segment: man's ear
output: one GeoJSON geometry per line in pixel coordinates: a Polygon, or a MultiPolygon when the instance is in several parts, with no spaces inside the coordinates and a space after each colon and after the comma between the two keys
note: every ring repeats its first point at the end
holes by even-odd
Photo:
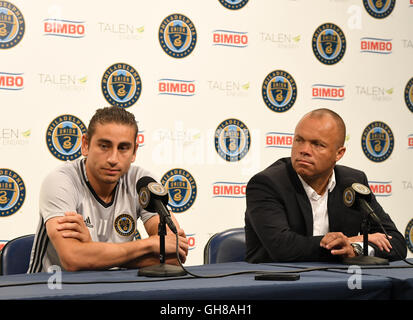
{"type": "Polygon", "coordinates": [[[336,162],[340,160],[344,155],[346,150],[346,147],[342,146],[343,147],[339,147],[339,149],[337,151],[336,158],[336,162]]]}
{"type": "Polygon", "coordinates": [[[83,134],[82,137],[81,151],[83,156],[87,157],[88,155],[89,144],[89,140],[87,134],[83,134]]]}

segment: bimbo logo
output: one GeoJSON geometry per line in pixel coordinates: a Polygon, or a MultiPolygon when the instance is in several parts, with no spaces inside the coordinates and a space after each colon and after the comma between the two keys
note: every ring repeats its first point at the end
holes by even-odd
{"type": "Polygon", "coordinates": [[[374,195],[380,197],[387,197],[392,195],[392,181],[369,181],[369,186],[374,195]]]}
{"type": "Polygon", "coordinates": [[[188,241],[188,250],[192,250],[196,248],[196,234],[186,234],[186,237],[188,241]]]}
{"type": "Polygon", "coordinates": [[[413,134],[409,134],[408,137],[408,149],[413,149],[413,134]]]}
{"type": "Polygon", "coordinates": [[[0,89],[3,90],[22,90],[24,87],[24,82],[23,73],[10,73],[0,72],[0,89]]]}
{"type": "Polygon", "coordinates": [[[213,198],[245,198],[246,194],[246,183],[240,182],[216,182],[214,183],[213,184],[213,198]]]}
{"type": "Polygon", "coordinates": [[[359,52],[366,53],[390,54],[392,53],[392,39],[386,39],[374,38],[365,37],[361,38],[361,51],[359,52]]]}
{"type": "Polygon", "coordinates": [[[81,21],[75,21],[55,19],[44,19],[44,35],[56,36],[74,38],[83,38],[85,35],[85,22],[81,21]]]}
{"type": "Polygon", "coordinates": [[[312,85],[312,99],[326,100],[333,101],[340,101],[344,100],[345,96],[345,93],[344,86],[337,85],[319,84],[316,84],[312,85]]]}
{"type": "Polygon", "coordinates": [[[159,79],[158,82],[158,91],[160,95],[164,95],[187,96],[194,96],[196,87],[195,86],[195,81],[182,80],[174,79],[159,79]]]}
{"type": "Polygon", "coordinates": [[[225,30],[214,30],[213,33],[213,45],[216,46],[224,46],[233,47],[244,48],[248,46],[248,37],[247,32],[241,32],[225,30]]]}
{"type": "Polygon", "coordinates": [[[294,134],[292,133],[272,132],[268,132],[266,133],[265,142],[266,148],[278,148],[291,149],[293,142],[293,138],[294,134]]]}

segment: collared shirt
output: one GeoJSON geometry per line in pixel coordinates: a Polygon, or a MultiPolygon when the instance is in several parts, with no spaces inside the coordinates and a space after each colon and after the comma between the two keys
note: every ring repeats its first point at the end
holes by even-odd
{"type": "Polygon", "coordinates": [[[304,181],[300,175],[298,176],[303,186],[309,200],[311,204],[313,216],[313,236],[324,235],[329,232],[328,207],[327,209],[328,193],[332,191],[336,184],[335,174],[334,171],[329,179],[326,190],[321,196],[309,185],[304,181]]]}
{"type": "MultiPolygon", "coordinates": [[[[328,182],[326,190],[321,196],[310,186],[304,181],[300,175],[298,176],[303,186],[309,200],[311,204],[313,216],[313,236],[318,236],[327,234],[329,231],[328,208],[327,204],[328,202],[328,193],[332,191],[336,187],[336,182],[334,170],[328,182]]],[[[368,256],[374,256],[374,248],[369,245],[368,248],[368,256]]],[[[356,242],[362,247],[363,247],[363,242],[356,242]]]]}

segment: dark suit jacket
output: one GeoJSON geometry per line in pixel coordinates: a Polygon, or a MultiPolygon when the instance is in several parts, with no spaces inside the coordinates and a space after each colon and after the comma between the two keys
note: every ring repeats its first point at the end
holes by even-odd
{"type": "MultiPolygon", "coordinates": [[[[329,251],[320,247],[320,242],[323,236],[313,236],[313,218],[311,204],[298,177],[291,164],[291,158],[284,158],[277,161],[261,172],[252,177],[247,186],[246,194],[247,204],[245,219],[246,245],[247,245],[246,260],[252,263],[283,261],[321,261],[338,260],[339,258],[331,255],[329,251]]],[[[335,168],[336,186],[328,195],[328,211],[330,232],[341,232],[349,237],[358,235],[361,231],[361,224],[363,215],[358,209],[346,207],[343,202],[343,190],[354,182],[358,182],[368,186],[367,176],[361,171],[336,164],[335,168]]],[[[405,258],[407,251],[405,239],[398,230],[388,214],[386,214],[373,195],[370,204],[381,221],[386,231],[392,238],[391,242],[393,249],[390,253],[380,250],[371,244],[375,249],[375,255],[392,260],[401,260],[394,248],[405,258]]],[[[370,233],[383,232],[376,223],[371,223],[370,233]]]]}

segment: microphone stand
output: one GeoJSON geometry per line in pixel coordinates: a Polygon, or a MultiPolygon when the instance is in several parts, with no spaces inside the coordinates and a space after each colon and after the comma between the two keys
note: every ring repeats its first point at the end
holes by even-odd
{"type": "Polygon", "coordinates": [[[363,219],[361,225],[362,230],[363,234],[363,255],[358,256],[350,258],[344,258],[343,261],[344,264],[353,265],[388,265],[389,263],[387,259],[382,258],[368,255],[368,234],[370,226],[369,219],[370,214],[366,211],[363,215],[363,219]]]}
{"type": "Polygon", "coordinates": [[[160,240],[160,264],[156,265],[149,266],[138,269],[138,276],[157,277],[168,277],[181,276],[186,275],[186,271],[181,268],[180,266],[165,264],[165,235],[167,234],[166,223],[165,219],[163,215],[159,215],[160,221],[158,225],[158,233],[160,240]]]}

